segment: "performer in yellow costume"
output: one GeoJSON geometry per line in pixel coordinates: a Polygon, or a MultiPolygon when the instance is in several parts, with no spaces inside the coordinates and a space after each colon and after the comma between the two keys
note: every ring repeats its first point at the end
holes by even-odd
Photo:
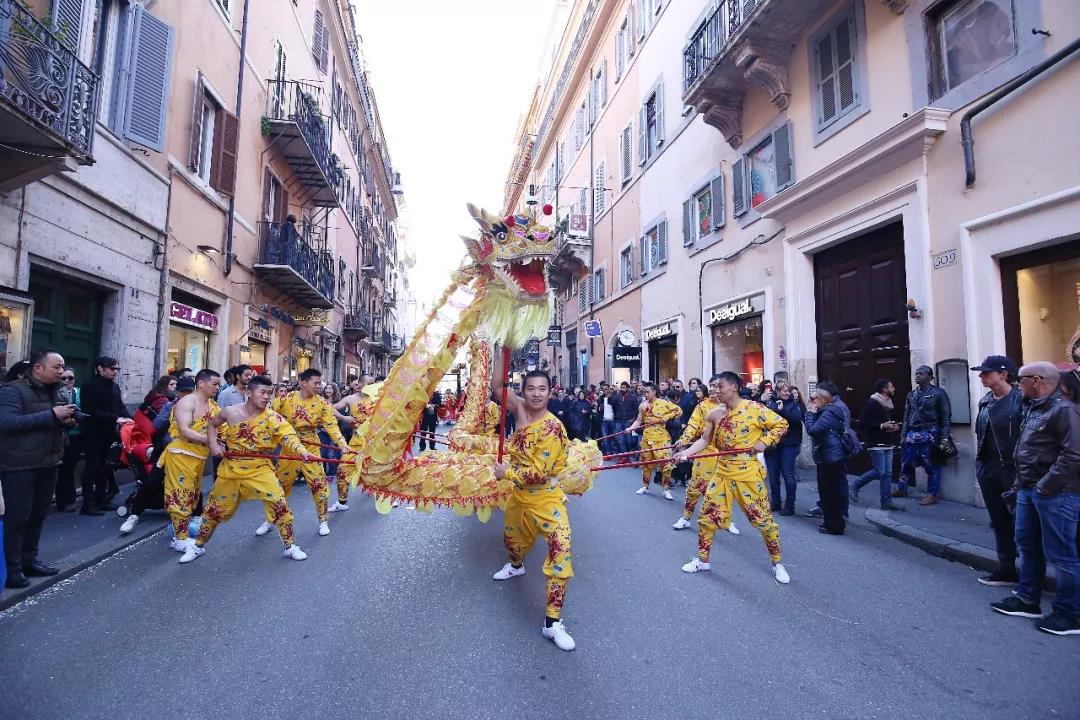
{"type": "MultiPolygon", "coordinates": [[[[673,524],[673,529],[680,530],[691,526],[691,520],[697,504],[716,468],[717,457],[694,459],[691,481],[686,490],[683,515],[673,524]]],[[[726,411],[725,406],[719,402],[718,384],[714,381],[709,383],[709,395],[700,403],[695,408],[682,435],[676,444],[681,448],[687,448],[702,435],[707,415],[718,407],[726,411]]],[[[741,534],[731,519],[732,497],[728,493],[727,502],[728,532],[734,535],[741,534]]],[[[712,446],[710,438],[710,444],[705,447],[703,454],[716,452],[716,448],[712,446]]]]}
{"type": "MultiPolygon", "coordinates": [[[[354,429],[352,437],[349,442],[349,447],[356,452],[363,451],[363,443],[361,430],[371,417],[375,406],[375,400],[363,392],[364,388],[371,382],[371,376],[364,374],[358,379],[353,393],[343,398],[333,406],[335,410],[341,412],[347,412],[354,429]]],[[[339,472],[336,477],[337,489],[337,501],[327,509],[329,513],[349,511],[348,498],[350,487],[348,472],[339,472]]]]}
{"type": "Polygon", "coordinates": [[[489,399],[482,409],[480,434],[484,436],[497,438],[501,414],[501,410],[499,405],[489,399]]]}
{"type": "MultiPolygon", "coordinates": [[[[218,524],[230,519],[243,500],[261,500],[277,528],[285,548],[284,556],[294,560],[304,560],[307,556],[293,541],[293,516],[270,459],[226,457],[218,468],[216,481],[210,493],[199,534],[180,559],[180,563],[188,563],[202,555],[218,524]]],[[[317,462],[319,457],[308,452],[288,422],[268,408],[273,391],[272,383],[264,376],[254,376],[248,386],[248,398],[243,404],[231,406],[220,411],[209,423],[207,432],[210,452],[217,457],[225,456],[225,452],[270,454],[279,446],[287,453],[304,458],[306,462],[317,462]],[[224,448],[218,436],[218,429],[224,425],[224,448]]]]}
{"type": "MultiPolygon", "coordinates": [[[[309,368],[299,374],[299,389],[274,400],[272,409],[279,414],[294,428],[302,443],[309,448],[318,448],[321,442],[316,430],[322,428],[342,451],[343,456],[353,452],[342,435],[332,405],[317,393],[322,372],[314,368],[309,368]]],[[[316,508],[319,536],[325,536],[331,534],[327,519],[329,491],[328,479],[320,457],[311,462],[301,462],[293,460],[278,461],[277,475],[286,497],[290,496],[294,482],[301,474],[306,479],[316,508]]],[[[266,534],[275,523],[268,509],[265,520],[256,531],[256,535],[261,536],[266,534]]]]}
{"type": "MultiPolygon", "coordinates": [[[[642,383],[644,398],[635,421],[629,426],[628,431],[644,426],[640,456],[642,461],[651,460],[659,460],[672,457],[670,436],[665,427],[666,423],[681,416],[682,410],[678,405],[664,398],[659,397],[656,385],[650,382],[642,383]]],[[[648,493],[651,479],[656,470],[660,469],[664,498],[668,500],[675,500],[670,491],[671,475],[674,465],[669,462],[660,464],[642,465],[642,474],[643,486],[635,492],[640,495],[648,493]]]]}
{"type": "MultiPolygon", "coordinates": [[[[507,410],[515,415],[520,427],[508,442],[508,461],[496,466],[496,477],[511,481],[512,490],[504,510],[504,541],[510,561],[492,577],[500,582],[524,574],[524,559],[539,535],[545,538],[549,548],[542,572],[547,576],[547,597],[545,621],[542,633],[564,651],[574,650],[575,643],[560,620],[568,579],[573,576],[570,526],[563,492],[554,479],[565,469],[569,442],[564,425],[546,409],[550,395],[550,379],[544,371],[533,371],[526,374],[523,387],[524,399],[513,392],[507,393],[507,410]]],[[[497,372],[492,384],[497,393],[501,392],[503,381],[497,372]]]]}
{"type": "Polygon", "coordinates": [[[716,408],[707,416],[702,435],[692,446],[677,456],[681,460],[703,451],[712,439],[712,445],[720,450],[743,450],[738,453],[719,457],[715,473],[707,486],[704,504],[699,518],[698,555],[681,567],[684,572],[692,573],[711,569],[710,556],[712,541],[716,531],[728,524],[731,510],[730,494],[736,499],[751,523],[761,534],[773,564],[774,578],[781,583],[791,582],[789,576],[781,562],[779,527],[772,516],[766,483],[766,471],[756,455],[768,447],[776,445],[788,430],[787,420],[761,405],[741,398],[738,393],[742,386],[742,379],[734,372],[723,372],[716,377],[718,400],[728,408],[727,414],[716,408]]]}
{"type": "Polygon", "coordinates": [[[174,529],[173,549],[184,553],[193,542],[188,535],[188,523],[201,495],[201,482],[206,460],[210,454],[206,429],[210,421],[220,410],[212,398],[216,396],[221,382],[220,374],[204,368],[195,375],[195,391],[179,400],[172,410],[169,427],[170,441],[157,463],[164,471],[164,503],[174,529]]]}

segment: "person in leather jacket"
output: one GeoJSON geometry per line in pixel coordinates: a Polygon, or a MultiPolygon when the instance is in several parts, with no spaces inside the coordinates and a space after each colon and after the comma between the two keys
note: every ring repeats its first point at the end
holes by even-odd
{"type": "Polygon", "coordinates": [[[925,365],[915,369],[915,387],[906,398],[903,424],[901,432],[901,472],[899,485],[892,493],[892,497],[906,497],[908,493],[907,487],[915,485],[915,468],[921,465],[927,473],[928,493],[920,500],[920,505],[931,505],[939,502],[941,479],[941,466],[933,458],[930,450],[950,434],[951,418],[951,408],[949,399],[945,391],[931,383],[934,377],[932,369],[925,365]]]}
{"type": "Polygon", "coordinates": [[[998,586],[1011,585],[1017,582],[1015,532],[1014,518],[1003,496],[1015,484],[1016,472],[1013,455],[1019,435],[1023,406],[1019,389],[1015,387],[1017,367],[1010,358],[995,355],[986,357],[982,364],[971,368],[979,377],[987,392],[980,400],[975,424],[976,442],[976,476],[990,517],[998,555],[998,570],[978,580],[981,584],[998,586]]]}

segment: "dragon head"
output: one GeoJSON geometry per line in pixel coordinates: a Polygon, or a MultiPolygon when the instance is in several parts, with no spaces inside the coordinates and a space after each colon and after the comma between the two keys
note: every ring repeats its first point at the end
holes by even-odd
{"type": "MultiPolygon", "coordinates": [[[[547,263],[556,253],[555,231],[539,222],[531,211],[527,214],[511,214],[503,218],[499,218],[469,203],[467,208],[482,230],[478,239],[462,237],[474,264],[488,267],[514,298],[525,303],[547,303],[549,286],[546,274],[547,263]]],[[[544,205],[543,215],[551,215],[551,205],[544,205]]]]}

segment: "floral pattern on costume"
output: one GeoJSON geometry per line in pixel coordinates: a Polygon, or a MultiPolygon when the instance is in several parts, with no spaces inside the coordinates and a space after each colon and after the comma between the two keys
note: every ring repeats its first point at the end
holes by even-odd
{"type": "MultiPolygon", "coordinates": [[[[157,465],[164,470],[164,507],[170,517],[175,536],[179,540],[188,540],[188,523],[201,495],[201,480],[206,460],[209,456],[209,445],[192,442],[182,436],[174,408],[170,417],[169,434],[172,439],[161,455],[157,465]]],[[[193,432],[204,434],[211,418],[219,412],[219,406],[212,399],[207,401],[207,409],[200,415],[193,418],[190,428],[193,432]]]]}
{"type": "MultiPolygon", "coordinates": [[[[273,407],[295,430],[301,442],[310,448],[317,448],[321,442],[318,435],[320,429],[327,433],[334,444],[340,447],[346,443],[341,433],[331,405],[325,398],[315,395],[305,400],[298,391],[293,391],[274,401],[273,407]]],[[[305,462],[290,460],[281,460],[277,467],[277,477],[287,497],[291,496],[292,487],[299,476],[303,475],[309,486],[319,522],[326,522],[328,515],[329,482],[325,472],[325,466],[321,461],[305,462]]],[[[266,515],[268,523],[273,521],[268,508],[266,515]]]]}
{"type": "MultiPolygon", "coordinates": [[[[679,406],[664,398],[660,398],[644,405],[642,412],[642,420],[645,425],[641,442],[641,461],[660,460],[672,457],[670,436],[667,431],[664,424],[680,416],[682,411],[679,406]]],[[[670,489],[673,463],[664,463],[642,465],[642,483],[647,489],[655,471],[660,470],[662,484],[665,491],[670,489]]]]}

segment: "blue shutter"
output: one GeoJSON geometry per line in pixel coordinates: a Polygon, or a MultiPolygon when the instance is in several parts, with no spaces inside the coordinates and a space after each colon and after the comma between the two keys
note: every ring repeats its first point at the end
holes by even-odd
{"type": "Polygon", "coordinates": [[[662,265],[667,263],[667,220],[662,220],[657,227],[658,251],[658,264],[662,265]]]}
{"type": "Polygon", "coordinates": [[[793,165],[791,150],[791,134],[790,123],[786,123],[772,133],[776,170],[776,187],[777,193],[790,185],[794,182],[793,165]]]}
{"type": "Polygon", "coordinates": [[[732,166],[732,177],[733,217],[739,217],[746,214],[747,210],[746,198],[745,159],[740,158],[732,166]]]}
{"type": "Polygon", "coordinates": [[[52,29],[62,41],[66,45],[78,55],[81,32],[81,25],[83,17],[85,0],[53,0],[51,12],[51,23],[52,29]]]}
{"type": "Polygon", "coordinates": [[[134,6],[134,24],[130,54],[130,76],[124,116],[123,137],[159,151],[164,147],[165,126],[174,36],[174,29],[139,6],[134,6]]]}
{"type": "Polygon", "coordinates": [[[724,178],[722,174],[712,180],[710,184],[711,204],[711,214],[712,229],[715,230],[722,228],[725,223],[724,200],[724,178]]]}

